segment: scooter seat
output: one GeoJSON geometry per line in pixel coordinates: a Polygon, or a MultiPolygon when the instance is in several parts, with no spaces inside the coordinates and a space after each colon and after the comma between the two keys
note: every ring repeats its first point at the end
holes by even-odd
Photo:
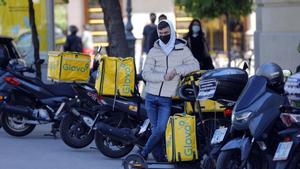
{"type": "Polygon", "coordinates": [[[72,86],[72,84],[68,83],[59,83],[55,84],[44,84],[45,89],[57,96],[60,96],[73,97],[77,94],[76,93],[72,86]]]}

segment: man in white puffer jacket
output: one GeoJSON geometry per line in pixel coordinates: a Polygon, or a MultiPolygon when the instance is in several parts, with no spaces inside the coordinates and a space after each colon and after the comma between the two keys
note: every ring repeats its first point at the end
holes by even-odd
{"type": "Polygon", "coordinates": [[[152,126],[152,133],[147,142],[144,148],[140,153],[145,159],[148,154],[154,150],[160,150],[160,161],[165,161],[165,155],[161,142],[165,132],[167,123],[170,113],[172,102],[171,97],[176,95],[176,90],[181,76],[185,75],[193,71],[200,69],[198,61],[193,56],[190,50],[186,45],[186,41],[182,39],[176,39],[174,28],[172,24],[169,20],[162,20],[158,25],[157,30],[159,38],[155,43],[153,48],[148,53],[144,68],[142,75],[146,82],[146,98],[145,98],[147,114],[152,126]]]}

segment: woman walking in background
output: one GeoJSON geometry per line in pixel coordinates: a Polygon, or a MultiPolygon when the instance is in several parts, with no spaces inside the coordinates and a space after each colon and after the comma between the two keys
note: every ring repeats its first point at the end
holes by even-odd
{"type": "Polygon", "coordinates": [[[187,45],[191,50],[194,56],[198,61],[200,66],[200,69],[203,70],[214,69],[213,63],[208,51],[208,49],[200,21],[196,19],[193,19],[189,26],[189,31],[184,37],[185,40],[187,40],[187,45]]]}

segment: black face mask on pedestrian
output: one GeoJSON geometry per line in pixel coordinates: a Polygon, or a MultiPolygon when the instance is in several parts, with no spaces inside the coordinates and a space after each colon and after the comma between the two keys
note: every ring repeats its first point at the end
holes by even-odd
{"type": "Polygon", "coordinates": [[[162,36],[159,37],[161,41],[165,44],[167,44],[169,42],[170,38],[170,34],[162,36]]]}

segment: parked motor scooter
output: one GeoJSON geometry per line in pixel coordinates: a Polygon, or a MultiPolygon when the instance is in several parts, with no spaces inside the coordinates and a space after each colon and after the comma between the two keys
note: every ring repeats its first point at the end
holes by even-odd
{"type": "MultiPolygon", "coordinates": [[[[0,96],[1,122],[5,131],[11,135],[16,136],[24,136],[30,133],[36,125],[53,123],[51,132],[54,137],[59,127],[60,119],[56,117],[60,112],[64,111],[66,101],[75,97],[76,96],[81,99],[82,93],[96,93],[89,84],[66,83],[44,84],[39,78],[30,76],[26,73],[34,73],[34,71],[31,67],[27,67],[19,55],[13,43],[12,38],[6,38],[0,37],[0,96]]],[[[42,64],[45,60],[39,60],[37,63],[42,64]]]]}
{"type": "MultiPolygon", "coordinates": [[[[132,150],[135,145],[140,146],[144,146],[151,132],[150,127],[150,122],[147,116],[144,100],[139,96],[133,98],[125,98],[119,97],[115,100],[114,98],[104,97],[105,102],[110,105],[114,105],[114,108],[111,109],[111,113],[115,114],[118,118],[109,118],[103,121],[97,123],[96,127],[95,138],[95,142],[97,147],[102,154],[111,158],[118,158],[122,157],[126,155],[132,150]]],[[[171,109],[172,113],[179,113],[183,112],[183,105],[182,101],[178,100],[173,100],[172,107],[171,109]]]]}
{"type": "MultiPolygon", "coordinates": [[[[183,83],[179,86],[178,90],[178,94],[180,98],[186,101],[191,102],[198,108],[194,113],[197,117],[197,140],[198,150],[201,162],[203,159],[203,155],[207,154],[211,151],[210,142],[215,129],[220,125],[224,125],[230,121],[227,117],[220,117],[212,119],[205,114],[207,113],[201,111],[204,106],[200,102],[196,102],[196,98],[203,100],[210,99],[220,102],[224,107],[226,112],[233,106],[234,102],[232,100],[236,99],[242,90],[247,81],[248,77],[247,73],[244,70],[232,68],[228,68],[224,69],[217,69],[203,74],[203,71],[200,75],[198,74],[192,74],[184,78],[187,83],[183,83]],[[200,78],[200,87],[194,82],[200,78]],[[232,86],[234,86],[234,91],[231,92],[227,90],[232,88],[232,86]],[[226,90],[223,90],[225,86],[226,90]],[[212,79],[213,81],[211,85],[212,79]],[[206,95],[209,94],[210,96],[206,95]]],[[[195,161],[182,163],[148,163],[140,156],[136,154],[132,154],[124,159],[123,164],[124,168],[130,168],[136,167],[141,165],[146,168],[158,168],[159,165],[162,168],[175,168],[179,166],[177,165],[182,165],[183,168],[194,168],[200,167],[199,161],[195,161]]]]}
{"type": "MultiPolygon", "coordinates": [[[[4,130],[9,134],[15,136],[24,136],[30,133],[34,129],[35,125],[40,124],[53,123],[51,134],[55,135],[59,121],[54,118],[56,113],[62,105],[62,102],[66,99],[74,96],[75,91],[74,87],[78,84],[44,84],[42,81],[35,77],[26,76],[26,73],[34,73],[34,71],[31,67],[27,67],[16,51],[15,47],[11,44],[13,39],[6,38],[5,40],[10,43],[0,46],[1,54],[0,62],[1,66],[0,71],[0,82],[1,122],[4,130]]],[[[42,64],[44,60],[40,60],[39,63],[42,64]]]]}
{"type": "Polygon", "coordinates": [[[276,169],[295,169],[300,168],[300,137],[299,139],[300,133],[300,106],[299,102],[300,98],[300,72],[289,77],[286,82],[284,89],[289,101],[289,105],[283,105],[281,108],[282,115],[281,113],[280,117],[282,121],[287,128],[279,132],[279,134],[281,139],[276,151],[273,159],[276,163],[276,169]]]}
{"type": "MultiPolygon", "coordinates": [[[[2,56],[5,54],[3,53],[8,53],[11,59],[19,59],[20,57],[19,53],[17,51],[14,42],[13,44],[13,39],[9,37],[1,37],[0,35],[0,47],[1,45],[0,55],[2,56]]],[[[1,120],[1,114],[3,113],[0,113],[0,128],[2,127],[1,120]]]]}
{"type": "Polygon", "coordinates": [[[244,69],[232,68],[224,68],[216,69],[212,71],[205,73],[201,78],[199,88],[199,92],[198,99],[203,100],[208,99],[216,101],[222,104],[224,108],[224,114],[223,118],[217,118],[218,125],[215,125],[214,132],[207,144],[210,144],[209,150],[205,152],[203,156],[202,155],[201,166],[202,168],[211,169],[215,168],[216,161],[222,147],[230,137],[229,136],[229,128],[231,124],[231,117],[233,108],[237,100],[246,84],[248,80],[248,73],[244,70],[248,68],[244,65],[244,69]]]}
{"type": "Polygon", "coordinates": [[[275,163],[275,168],[278,169],[295,169],[299,168],[300,164],[300,147],[299,149],[300,141],[299,137],[300,133],[300,109],[289,105],[285,105],[281,107],[282,114],[280,116],[281,119],[287,128],[283,130],[278,133],[281,139],[277,147],[273,160],[275,163]]]}
{"type": "Polygon", "coordinates": [[[230,132],[231,138],[222,148],[216,164],[217,169],[247,168],[256,169],[263,169],[272,168],[274,165],[270,157],[275,153],[275,146],[279,141],[277,132],[283,127],[278,119],[280,114],[280,106],[284,103],[285,99],[283,92],[283,85],[284,83],[282,69],[277,65],[272,63],[270,64],[264,64],[259,67],[257,74],[250,78],[241,95],[238,99],[233,110],[230,132]]]}

